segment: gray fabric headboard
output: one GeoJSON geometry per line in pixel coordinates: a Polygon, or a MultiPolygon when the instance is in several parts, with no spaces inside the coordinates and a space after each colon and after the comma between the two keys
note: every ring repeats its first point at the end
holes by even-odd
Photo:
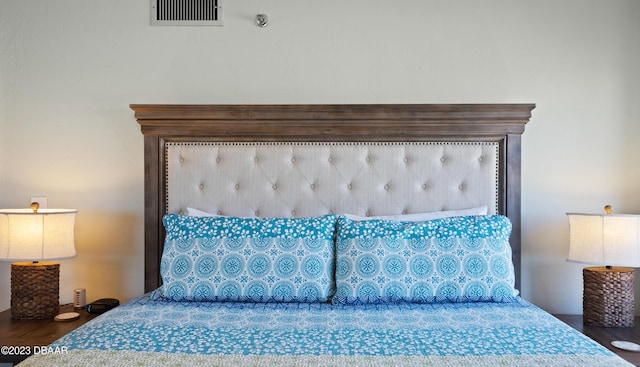
{"type": "Polygon", "coordinates": [[[487,206],[490,213],[498,213],[499,168],[499,144],[494,142],[380,143],[372,142],[350,143],[303,143],[289,142],[271,143],[177,142],[166,144],[166,208],[169,213],[186,213],[186,208],[190,207],[221,215],[242,216],[285,217],[315,216],[329,213],[342,214],[348,213],[361,216],[406,214],[487,206]]]}

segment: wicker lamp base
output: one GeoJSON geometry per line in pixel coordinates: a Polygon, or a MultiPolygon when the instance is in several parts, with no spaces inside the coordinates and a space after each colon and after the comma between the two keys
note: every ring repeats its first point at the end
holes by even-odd
{"type": "Polygon", "coordinates": [[[610,327],[631,327],[634,323],[634,309],[635,305],[634,294],[634,269],[625,267],[614,267],[610,268],[602,267],[587,267],[583,269],[584,294],[583,295],[583,321],[584,325],[610,327]]]}
{"type": "Polygon", "coordinates": [[[40,262],[36,263],[28,262],[14,262],[11,266],[11,315],[13,319],[53,319],[59,312],[59,263],[47,262],[40,262]]]}

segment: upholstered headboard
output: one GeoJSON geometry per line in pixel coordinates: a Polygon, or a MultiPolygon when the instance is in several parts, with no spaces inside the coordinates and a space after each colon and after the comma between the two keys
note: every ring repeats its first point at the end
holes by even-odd
{"type": "Polygon", "coordinates": [[[499,167],[499,142],[448,142],[404,143],[396,142],[322,143],[279,142],[275,143],[167,142],[165,151],[166,173],[165,177],[166,199],[165,208],[168,213],[186,213],[187,206],[220,215],[278,217],[314,216],[330,213],[348,213],[362,216],[415,213],[486,206],[492,214],[498,211],[499,167]]]}
{"type": "Polygon", "coordinates": [[[520,137],[535,105],[516,105],[131,105],[145,137],[145,291],[153,290],[160,285],[159,267],[164,235],[161,219],[165,213],[186,213],[187,207],[222,215],[245,216],[309,216],[330,213],[349,213],[363,216],[404,214],[487,206],[488,212],[507,215],[514,224],[511,239],[516,277],[516,287],[519,288],[520,249],[520,137]]]}

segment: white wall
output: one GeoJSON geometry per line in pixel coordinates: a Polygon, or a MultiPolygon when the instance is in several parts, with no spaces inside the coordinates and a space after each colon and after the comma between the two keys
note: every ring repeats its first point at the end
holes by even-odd
{"type": "MultiPolygon", "coordinates": [[[[537,103],[523,140],[523,296],[551,312],[581,313],[581,265],[566,263],[568,230],[565,211],[598,211],[607,202],[622,212],[640,213],[640,129],[640,117],[636,107],[640,97],[640,3],[636,0],[486,0],[322,1],[300,0],[225,0],[224,27],[150,27],[148,0],[0,0],[0,207],[25,207],[32,195],[47,195],[50,207],[77,207],[77,258],[62,261],[61,302],[71,302],[73,288],[86,287],[89,301],[102,297],[131,298],[143,293],[143,140],[129,103],[537,103]],[[256,13],[267,13],[270,25],[262,30],[252,23],[256,13]]],[[[10,307],[9,263],[0,263],[0,310],[10,307]]]]}

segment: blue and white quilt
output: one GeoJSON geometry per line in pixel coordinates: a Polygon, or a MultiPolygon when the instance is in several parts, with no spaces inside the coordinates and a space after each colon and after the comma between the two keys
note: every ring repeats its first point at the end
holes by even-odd
{"type": "Polygon", "coordinates": [[[623,359],[521,298],[515,288],[509,241],[511,222],[504,216],[458,216],[420,222],[378,220],[360,221],[334,215],[306,218],[274,218],[192,217],[169,214],[164,217],[166,236],[161,265],[162,286],[152,293],[129,302],[97,318],[51,345],[54,353],[34,355],[23,366],[157,366],[333,366],[337,367],[404,366],[629,366],[623,359]]]}
{"type": "Polygon", "coordinates": [[[533,305],[519,298],[514,302],[497,303],[483,302],[418,304],[414,303],[342,305],[323,303],[178,302],[166,300],[153,300],[148,294],[120,306],[98,317],[55,342],[50,349],[65,352],[35,355],[23,362],[22,366],[158,366],[434,366],[631,366],[605,348],[533,305]]]}

